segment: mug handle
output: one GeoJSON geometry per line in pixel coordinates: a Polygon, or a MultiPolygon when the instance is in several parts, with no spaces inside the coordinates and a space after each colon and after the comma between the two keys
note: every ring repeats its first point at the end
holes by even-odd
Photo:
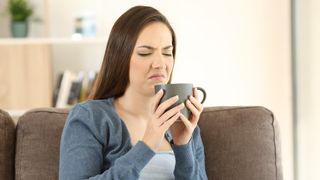
{"type": "Polygon", "coordinates": [[[203,94],[203,98],[201,102],[202,105],[206,99],[206,92],[203,88],[199,87],[196,87],[198,91],[199,89],[203,94]]]}

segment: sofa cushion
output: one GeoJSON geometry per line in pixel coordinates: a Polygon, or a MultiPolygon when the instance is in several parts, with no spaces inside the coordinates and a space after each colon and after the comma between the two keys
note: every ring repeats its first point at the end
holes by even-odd
{"type": "Polygon", "coordinates": [[[16,173],[15,175],[17,180],[27,180],[48,179],[46,180],[54,179],[58,179],[59,154],[60,140],[61,135],[63,127],[64,126],[68,111],[65,109],[59,109],[52,108],[48,109],[37,109],[30,111],[26,113],[21,117],[19,119],[17,126],[16,160],[16,173]]]}
{"type": "Polygon", "coordinates": [[[14,162],[15,142],[15,125],[12,119],[7,112],[4,111],[0,109],[0,179],[7,180],[13,180],[14,178],[14,162]]]}
{"type": "Polygon", "coordinates": [[[206,165],[206,169],[209,179],[240,180],[256,179],[263,180],[281,180],[282,178],[281,158],[279,136],[279,127],[273,116],[272,112],[262,107],[216,107],[214,108],[206,108],[202,114],[199,124],[201,131],[203,142],[205,146],[206,165]]]}

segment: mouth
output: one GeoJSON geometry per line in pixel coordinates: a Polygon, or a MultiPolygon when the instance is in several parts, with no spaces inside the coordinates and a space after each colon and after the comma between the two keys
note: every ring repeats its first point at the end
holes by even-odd
{"type": "Polygon", "coordinates": [[[161,74],[154,74],[150,76],[149,79],[154,80],[161,81],[165,80],[166,76],[165,78],[165,75],[161,74]]]}

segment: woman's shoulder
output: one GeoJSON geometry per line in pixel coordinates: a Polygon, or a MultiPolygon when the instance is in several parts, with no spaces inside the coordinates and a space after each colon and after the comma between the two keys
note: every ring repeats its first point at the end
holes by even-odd
{"type": "Polygon", "coordinates": [[[107,99],[90,100],[87,100],[83,102],[77,104],[74,108],[81,108],[85,109],[89,111],[93,111],[109,110],[113,109],[113,98],[109,98],[107,99]]]}
{"type": "Polygon", "coordinates": [[[109,98],[108,99],[94,100],[88,100],[77,104],[73,107],[71,109],[69,115],[69,117],[76,117],[76,119],[86,119],[86,121],[91,120],[101,119],[102,118],[114,113],[113,100],[114,99],[109,98]]]}
{"type": "Polygon", "coordinates": [[[96,135],[96,137],[100,137],[101,142],[103,142],[106,135],[108,131],[113,132],[115,128],[113,127],[117,127],[121,128],[122,126],[121,120],[114,109],[113,103],[113,99],[109,99],[95,100],[90,100],[76,104],[71,110],[68,116],[66,126],[85,127],[92,133],[96,135]]]}
{"type": "Polygon", "coordinates": [[[113,102],[113,98],[109,98],[107,99],[91,100],[87,100],[83,102],[77,104],[73,107],[71,108],[70,113],[73,114],[73,113],[80,114],[78,113],[82,114],[84,113],[93,115],[96,114],[102,115],[103,114],[114,111],[113,102]],[[80,113],[81,112],[83,113],[80,113]]]}
{"type": "Polygon", "coordinates": [[[92,120],[96,123],[107,123],[110,121],[117,121],[118,117],[113,105],[113,98],[107,98],[109,99],[93,100],[88,100],[84,102],[79,103],[72,108],[70,112],[70,116],[75,116],[82,117],[79,119],[86,119],[86,121],[88,121],[92,120]]]}

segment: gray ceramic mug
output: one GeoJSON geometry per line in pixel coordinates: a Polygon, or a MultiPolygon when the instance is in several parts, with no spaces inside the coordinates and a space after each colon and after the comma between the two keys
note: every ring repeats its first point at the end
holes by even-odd
{"type": "MultiPolygon", "coordinates": [[[[174,96],[178,95],[179,97],[178,101],[172,106],[169,108],[167,109],[170,109],[180,104],[181,103],[185,103],[188,98],[193,95],[193,84],[187,83],[180,83],[178,84],[165,84],[155,85],[155,93],[156,93],[161,89],[163,89],[164,93],[164,94],[160,101],[160,104],[166,100],[174,96]]],[[[190,110],[186,107],[184,107],[181,111],[181,112],[188,120],[191,114],[190,110]]],[[[201,104],[204,103],[204,102],[206,98],[206,93],[204,89],[200,87],[195,87],[203,93],[203,98],[201,102],[201,104]]]]}

